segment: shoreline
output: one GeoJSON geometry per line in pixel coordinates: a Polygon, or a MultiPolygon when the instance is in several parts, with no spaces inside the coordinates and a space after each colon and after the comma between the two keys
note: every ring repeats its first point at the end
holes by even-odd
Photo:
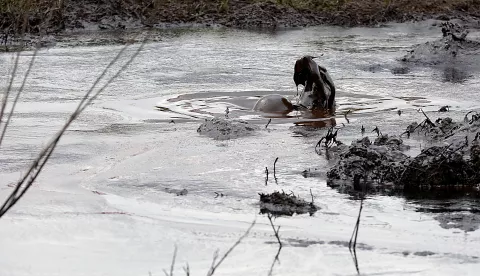
{"type": "Polygon", "coordinates": [[[20,33],[24,33],[24,44],[27,48],[47,37],[47,45],[66,35],[73,35],[84,31],[91,32],[132,30],[190,28],[194,27],[207,28],[231,28],[248,30],[273,31],[327,25],[331,26],[354,27],[358,26],[377,27],[389,23],[416,22],[431,19],[444,21],[455,20],[471,28],[480,28],[480,3],[467,0],[454,0],[444,4],[442,0],[429,0],[418,3],[412,0],[385,1],[375,0],[351,1],[324,1],[322,5],[313,7],[311,1],[299,0],[224,0],[219,2],[210,0],[199,0],[167,1],[155,4],[141,0],[131,0],[129,4],[122,1],[98,1],[88,0],[70,1],[59,1],[60,7],[44,6],[56,4],[40,4],[28,11],[27,25],[20,31],[20,23],[14,21],[23,10],[12,11],[0,9],[0,14],[5,18],[0,24],[0,51],[10,51],[20,47],[20,33]],[[45,12],[47,16],[42,17],[45,12]]]}

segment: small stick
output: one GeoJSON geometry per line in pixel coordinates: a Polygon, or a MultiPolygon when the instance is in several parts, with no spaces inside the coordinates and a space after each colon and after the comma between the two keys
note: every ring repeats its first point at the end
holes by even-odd
{"type": "Polygon", "coordinates": [[[271,118],[270,118],[265,127],[265,129],[268,127],[272,120],[271,118]]]}
{"type": "Polygon", "coordinates": [[[218,249],[214,254],[214,256],[212,264],[210,269],[207,274],[207,276],[212,276],[215,272],[216,270],[221,264],[236,247],[237,246],[241,243],[244,238],[247,237],[253,227],[256,223],[256,220],[254,220],[244,234],[232,245],[222,257],[215,265],[215,263],[218,257],[218,249]]]}
{"type": "Polygon", "coordinates": [[[274,162],[274,177],[276,177],[276,164],[279,158],[277,157],[274,162]]]}
{"type": "Polygon", "coordinates": [[[365,196],[366,187],[366,183],[364,178],[364,185],[362,191],[363,189],[361,196],[361,202],[357,219],[351,238],[349,242],[349,249],[351,252],[353,248],[354,253],[356,250],[356,246],[359,228],[361,217],[361,213],[363,208],[364,194],[365,196]],[[352,243],[353,240],[353,245],[352,243]]]}
{"type": "Polygon", "coordinates": [[[344,112],[344,116],[347,122],[348,124],[349,122],[349,118],[348,120],[347,115],[351,112],[350,108],[345,114],[344,112]]]}
{"type": "Polygon", "coordinates": [[[166,276],[173,276],[173,272],[175,264],[176,257],[177,253],[177,246],[175,245],[174,253],[173,255],[172,262],[170,270],[170,275],[165,269],[163,270],[166,276]]]}
{"type": "Polygon", "coordinates": [[[183,268],[186,275],[186,276],[190,276],[190,270],[188,262],[187,262],[185,267],[183,268]]]}
{"type": "Polygon", "coordinates": [[[279,225],[276,229],[275,227],[272,220],[272,216],[271,214],[267,214],[269,215],[267,216],[269,220],[275,235],[275,236],[277,239],[279,246],[277,253],[274,259],[269,272],[267,276],[271,276],[273,271],[274,266],[277,261],[280,262],[279,257],[283,245],[280,239],[279,234],[280,227],[279,225]]]}
{"type": "Polygon", "coordinates": [[[314,203],[314,198],[311,188],[310,191],[312,202],[313,205],[314,203]]]}
{"type": "Polygon", "coordinates": [[[436,126],[430,119],[423,110],[424,109],[420,109],[420,110],[426,118],[427,120],[426,122],[432,126],[436,127],[434,126],[436,126]]]}
{"type": "Polygon", "coordinates": [[[266,178],[265,181],[265,185],[267,185],[268,179],[269,174],[268,167],[265,167],[266,178]]]}
{"type": "Polygon", "coordinates": [[[358,275],[362,275],[360,273],[359,267],[358,260],[356,253],[356,250],[353,250],[353,253],[352,251],[350,252],[353,259],[354,264],[358,275]]]}

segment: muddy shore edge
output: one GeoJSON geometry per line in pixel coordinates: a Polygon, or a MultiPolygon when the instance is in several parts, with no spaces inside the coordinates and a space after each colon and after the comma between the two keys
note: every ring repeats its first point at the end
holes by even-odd
{"type": "Polygon", "coordinates": [[[32,0],[34,1],[19,1],[18,4],[0,5],[0,43],[4,46],[16,44],[19,33],[27,33],[27,37],[56,37],[81,31],[121,30],[151,28],[166,28],[186,26],[210,27],[215,26],[248,29],[270,29],[303,27],[327,24],[349,27],[356,26],[377,26],[389,22],[402,22],[432,19],[445,20],[458,19],[473,28],[480,28],[480,1],[468,0],[454,0],[450,1],[436,0],[417,1],[413,0],[365,0],[359,1],[337,0],[310,1],[304,0],[203,0],[193,1],[189,0],[175,1],[117,0],[105,1],[82,0],[74,1],[69,0],[49,1],[32,0]]]}

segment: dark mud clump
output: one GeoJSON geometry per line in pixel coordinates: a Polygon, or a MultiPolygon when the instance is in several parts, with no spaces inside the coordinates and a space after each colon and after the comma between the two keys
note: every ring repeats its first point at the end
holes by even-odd
{"type": "Polygon", "coordinates": [[[399,179],[399,183],[404,183],[404,192],[412,191],[428,189],[428,190],[462,186],[476,184],[480,180],[478,172],[470,162],[463,155],[460,149],[451,148],[450,146],[432,146],[424,150],[409,163],[399,179]]]}
{"type": "Polygon", "coordinates": [[[444,22],[441,27],[442,33],[442,38],[422,44],[415,45],[400,61],[428,65],[449,65],[445,67],[444,76],[446,81],[458,82],[468,77],[468,74],[457,68],[449,66],[454,61],[465,61],[480,54],[480,42],[466,39],[469,32],[465,27],[448,22],[444,22]]]}
{"type": "Polygon", "coordinates": [[[360,191],[367,189],[370,191],[393,191],[397,189],[396,182],[407,164],[411,159],[401,151],[408,148],[399,137],[384,135],[377,138],[372,145],[368,137],[355,141],[344,151],[338,156],[338,160],[334,166],[327,172],[327,185],[331,187],[336,188],[343,192],[360,191]]]}
{"type": "Polygon", "coordinates": [[[267,213],[271,214],[275,216],[291,216],[295,214],[303,214],[308,213],[312,216],[319,208],[312,202],[308,202],[298,197],[292,193],[288,194],[282,191],[282,192],[276,191],[270,194],[259,193],[260,199],[260,213],[264,214],[267,213]]]}
{"type": "Polygon", "coordinates": [[[256,125],[252,125],[245,121],[238,120],[234,120],[219,118],[214,118],[210,119],[205,119],[205,122],[201,124],[197,130],[197,132],[201,134],[214,139],[215,140],[228,140],[251,135],[260,128],[256,125]]]}
{"type": "Polygon", "coordinates": [[[425,191],[435,195],[440,191],[454,191],[472,195],[479,194],[480,185],[480,116],[476,113],[468,113],[463,123],[454,122],[451,118],[441,118],[433,122],[425,115],[426,119],[421,124],[415,123],[411,124],[403,134],[425,136],[433,144],[422,150],[418,156],[412,158],[402,152],[408,148],[399,137],[383,135],[378,137],[372,145],[367,137],[353,142],[349,147],[339,154],[337,162],[327,173],[327,185],[343,192],[357,191],[386,192],[420,193],[425,191]]]}
{"type": "Polygon", "coordinates": [[[168,193],[177,195],[178,196],[186,196],[188,194],[188,190],[186,189],[179,189],[169,188],[165,188],[164,191],[168,193]]]}
{"type": "Polygon", "coordinates": [[[465,188],[467,192],[473,189],[477,189],[480,182],[480,118],[475,113],[470,120],[467,115],[463,123],[454,122],[451,118],[438,119],[435,123],[430,123],[422,128],[420,123],[417,127],[419,134],[428,137],[433,141],[442,143],[447,145],[441,146],[431,146],[423,150],[419,155],[415,157],[405,169],[399,181],[404,184],[405,191],[414,190],[454,189],[465,188]]]}

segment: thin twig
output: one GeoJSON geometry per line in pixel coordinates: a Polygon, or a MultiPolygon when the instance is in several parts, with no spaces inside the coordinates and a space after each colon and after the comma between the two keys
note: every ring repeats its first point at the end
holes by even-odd
{"type": "Polygon", "coordinates": [[[271,276],[273,271],[274,266],[276,262],[280,262],[279,257],[283,245],[280,239],[279,234],[280,227],[279,225],[276,229],[275,227],[272,220],[272,216],[271,214],[267,214],[269,215],[267,216],[269,220],[273,230],[279,246],[276,256],[274,258],[273,262],[269,271],[268,276],[271,276]]]}
{"type": "Polygon", "coordinates": [[[183,268],[186,276],[190,276],[190,270],[188,262],[187,262],[185,267],[183,268]]]}
{"type": "Polygon", "coordinates": [[[216,260],[218,257],[218,251],[215,252],[212,264],[210,269],[207,274],[207,276],[212,276],[215,272],[216,270],[228,256],[242,241],[245,237],[247,237],[253,227],[256,223],[256,220],[254,220],[244,234],[234,243],[232,247],[230,247],[227,251],[217,263],[215,265],[216,260]]]}
{"type": "MultiPolygon", "coordinates": [[[[7,102],[8,102],[8,98],[11,91],[18,67],[19,60],[21,52],[23,49],[23,44],[21,44],[21,46],[16,55],[14,65],[10,79],[9,86],[8,84],[7,89],[4,94],[4,99],[3,97],[0,109],[0,126],[3,119],[3,118],[7,102]]],[[[23,23],[22,28],[20,32],[20,38],[24,36],[27,25],[28,14],[26,13],[25,12],[23,19],[23,23]]]]}
{"type": "Polygon", "coordinates": [[[358,260],[356,252],[356,250],[352,250],[354,251],[350,251],[355,267],[358,275],[360,275],[359,264],[358,265],[358,260]]]}
{"type": "MultiPolygon", "coordinates": [[[[0,135],[0,146],[1,146],[9,124],[12,117],[17,103],[19,99],[20,95],[23,91],[28,77],[32,68],[39,49],[35,49],[34,53],[30,62],[27,70],[24,77],[21,87],[20,87],[14,100],[8,116],[0,135]]],[[[11,89],[11,83],[10,83],[6,93],[7,94],[4,100],[5,100],[5,103],[7,99],[7,95],[10,93],[7,91],[11,89]]],[[[0,116],[0,122],[4,114],[3,112],[0,116]]],[[[14,75],[12,75],[11,79],[13,82],[14,75]]],[[[2,110],[3,108],[3,101],[2,103],[2,110]]],[[[16,61],[18,64],[18,60],[16,61]]],[[[18,58],[18,54],[17,57],[18,58]]]]}
{"type": "Polygon", "coordinates": [[[171,267],[170,269],[170,273],[169,273],[165,270],[163,270],[166,276],[173,276],[173,273],[176,259],[177,253],[177,247],[175,244],[174,253],[172,259],[171,267]]]}
{"type": "Polygon", "coordinates": [[[356,250],[356,246],[359,228],[361,218],[361,214],[363,207],[363,203],[364,197],[363,192],[361,196],[361,201],[358,215],[356,223],[351,238],[349,242],[349,250],[352,251],[352,250],[355,251],[356,250]]]}
{"type": "Polygon", "coordinates": [[[420,110],[426,118],[426,123],[434,127],[436,126],[430,119],[423,110],[424,109],[420,109],[420,110]]]}
{"type": "Polygon", "coordinates": [[[0,209],[0,218],[18,202],[32,185],[49,159],[61,138],[67,129],[83,110],[111,83],[119,74],[125,70],[128,65],[132,62],[143,48],[146,40],[144,40],[134,53],[122,67],[94,94],[90,97],[95,87],[105,75],[107,70],[116,62],[128,46],[123,47],[122,49],[96,80],[92,86],[84,96],[77,107],[60,130],[43,150],[39,154],[22,178],[18,181],[14,190],[9,196],[0,209]]]}
{"type": "Polygon", "coordinates": [[[266,186],[268,182],[269,170],[268,172],[268,167],[265,167],[266,178],[265,179],[265,184],[266,186]]]}
{"type": "Polygon", "coordinates": [[[14,64],[9,83],[6,90],[5,90],[0,108],[0,124],[2,122],[6,106],[13,84],[14,78],[15,80],[16,73],[18,66],[20,55],[20,50],[16,55],[14,64]]]}
{"type": "Polygon", "coordinates": [[[357,240],[359,229],[361,214],[363,207],[363,203],[364,197],[362,192],[361,199],[361,201],[358,215],[357,219],[352,236],[349,243],[349,250],[352,256],[357,273],[360,275],[358,261],[356,253],[356,248],[357,240]],[[352,243],[353,240],[353,245],[352,243]]]}
{"type": "Polygon", "coordinates": [[[351,109],[349,109],[345,114],[344,112],[344,116],[347,122],[348,124],[349,122],[349,120],[347,116],[348,116],[348,115],[351,111],[351,109]]]}
{"type": "Polygon", "coordinates": [[[272,120],[271,118],[270,118],[265,127],[265,129],[268,127],[272,120]]]}
{"type": "Polygon", "coordinates": [[[274,162],[274,176],[276,179],[276,164],[279,158],[277,157],[274,162]]]}

